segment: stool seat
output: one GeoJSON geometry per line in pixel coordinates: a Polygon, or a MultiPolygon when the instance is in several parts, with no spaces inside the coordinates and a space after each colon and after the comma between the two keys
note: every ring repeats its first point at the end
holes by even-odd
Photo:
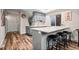
{"type": "Polygon", "coordinates": [[[58,47],[57,48],[58,42],[58,38],[59,40],[58,35],[49,35],[47,38],[48,45],[47,49],[57,49],[58,47]]]}
{"type": "Polygon", "coordinates": [[[72,32],[67,31],[63,31],[63,33],[67,33],[67,44],[68,42],[70,46],[71,40],[71,36],[72,32]]]}
{"type": "Polygon", "coordinates": [[[67,42],[67,34],[62,32],[58,32],[57,34],[61,37],[60,40],[60,45],[64,47],[65,50],[65,47],[68,47],[67,42]]]}

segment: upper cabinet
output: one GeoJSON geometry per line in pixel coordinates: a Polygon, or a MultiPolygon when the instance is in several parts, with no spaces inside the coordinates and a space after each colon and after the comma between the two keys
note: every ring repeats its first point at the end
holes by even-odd
{"type": "Polygon", "coordinates": [[[45,13],[37,12],[33,12],[33,20],[37,21],[41,21],[40,20],[42,21],[45,20],[46,13],[45,15],[45,13]]]}
{"type": "Polygon", "coordinates": [[[34,10],[33,15],[30,19],[29,18],[31,25],[35,26],[39,25],[38,26],[42,24],[43,23],[44,24],[45,23],[46,15],[45,13],[35,11],[34,10]]]}

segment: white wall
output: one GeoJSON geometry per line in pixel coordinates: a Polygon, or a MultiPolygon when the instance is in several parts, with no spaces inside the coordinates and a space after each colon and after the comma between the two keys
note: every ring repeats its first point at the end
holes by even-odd
{"type": "Polygon", "coordinates": [[[59,14],[61,14],[61,24],[63,24],[65,26],[69,26],[71,31],[72,31],[73,35],[72,33],[72,40],[77,41],[78,41],[78,34],[76,30],[77,29],[79,28],[79,10],[67,10],[63,11],[51,12],[52,13],[48,14],[49,16],[59,14]],[[72,11],[72,21],[66,21],[64,15],[64,13],[67,11],[72,11]]]}
{"type": "Polygon", "coordinates": [[[1,20],[2,10],[0,10],[0,49],[2,44],[2,43],[5,37],[5,26],[1,26],[1,20]]]}
{"type": "Polygon", "coordinates": [[[26,18],[21,18],[20,16],[20,34],[25,34],[26,32],[26,26],[29,26],[28,20],[27,16],[26,18]]]}
{"type": "Polygon", "coordinates": [[[50,16],[48,15],[46,15],[46,19],[45,24],[47,26],[51,26],[50,16]]]}
{"type": "Polygon", "coordinates": [[[6,32],[15,31],[19,31],[21,35],[22,34],[25,34],[26,32],[26,26],[30,25],[28,23],[28,18],[26,18],[30,15],[29,14],[25,16],[27,17],[23,18],[22,19],[21,14],[27,14],[27,11],[23,12],[25,11],[19,11],[22,13],[20,13],[16,10],[7,10],[8,14],[6,16],[6,32]]]}
{"type": "Polygon", "coordinates": [[[62,17],[61,20],[62,18],[61,22],[63,25],[70,26],[73,32],[74,30],[79,28],[79,13],[75,11],[72,11],[72,20],[70,21],[66,21],[64,16],[64,12],[61,13],[62,17]]]}
{"type": "Polygon", "coordinates": [[[1,22],[2,24],[1,17],[1,9],[0,12],[0,28],[1,26],[1,22]]]}
{"type": "Polygon", "coordinates": [[[72,13],[72,21],[66,21],[64,16],[64,12],[60,13],[62,14],[62,19],[61,23],[66,26],[69,26],[73,34],[72,36],[72,40],[77,41],[78,41],[78,34],[76,30],[77,29],[79,29],[79,11],[77,11],[73,10],[73,12],[71,9],[72,13]]]}

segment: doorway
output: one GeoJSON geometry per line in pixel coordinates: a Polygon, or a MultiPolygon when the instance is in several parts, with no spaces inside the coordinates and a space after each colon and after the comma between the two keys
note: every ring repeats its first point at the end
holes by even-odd
{"type": "Polygon", "coordinates": [[[56,15],[50,16],[51,20],[51,26],[61,26],[61,14],[56,15]]]}
{"type": "Polygon", "coordinates": [[[50,17],[51,19],[51,26],[56,26],[56,16],[52,16],[50,17]]]}
{"type": "Polygon", "coordinates": [[[9,32],[18,32],[19,34],[20,28],[20,21],[17,15],[13,15],[9,14],[10,15],[6,15],[5,18],[5,27],[6,33],[9,32]]]}

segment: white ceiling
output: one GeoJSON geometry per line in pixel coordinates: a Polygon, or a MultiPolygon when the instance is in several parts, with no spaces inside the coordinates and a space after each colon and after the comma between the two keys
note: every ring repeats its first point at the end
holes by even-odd
{"type": "Polygon", "coordinates": [[[46,13],[56,10],[57,9],[39,9],[41,12],[46,13]]]}

